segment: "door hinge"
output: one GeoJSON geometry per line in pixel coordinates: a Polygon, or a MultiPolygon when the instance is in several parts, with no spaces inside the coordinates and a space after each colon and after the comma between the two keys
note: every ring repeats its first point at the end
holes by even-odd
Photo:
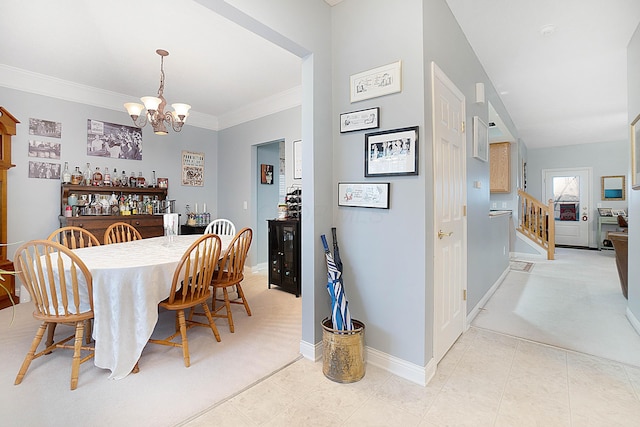
{"type": "Polygon", "coordinates": [[[467,289],[463,290],[463,300],[466,301],[467,299],[467,290],[465,290],[467,289]]]}
{"type": "Polygon", "coordinates": [[[461,133],[465,133],[465,121],[461,121],[461,133]]]}

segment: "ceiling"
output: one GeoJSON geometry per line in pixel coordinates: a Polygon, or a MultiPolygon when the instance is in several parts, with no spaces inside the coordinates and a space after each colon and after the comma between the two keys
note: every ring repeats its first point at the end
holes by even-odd
{"type": "MultiPolygon", "coordinates": [[[[171,52],[165,59],[165,97],[168,103],[183,102],[193,105],[191,121],[198,116],[210,119],[212,129],[235,123],[226,119],[273,96],[298,90],[301,83],[300,59],[218,15],[195,1],[143,0],[111,0],[107,3],[84,0],[30,0],[4,2],[0,16],[0,76],[35,73],[107,91],[123,102],[158,93],[160,74],[160,57],[154,52],[160,48],[171,52]]],[[[640,21],[640,1],[636,0],[446,0],[500,96],[521,138],[529,148],[596,142],[625,140],[627,136],[626,46],[640,21]]],[[[332,6],[341,0],[324,0],[332,6]]]]}

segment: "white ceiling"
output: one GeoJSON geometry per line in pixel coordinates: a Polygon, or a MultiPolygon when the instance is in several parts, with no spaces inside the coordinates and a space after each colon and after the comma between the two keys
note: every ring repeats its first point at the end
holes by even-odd
{"type": "MultiPolygon", "coordinates": [[[[171,52],[165,60],[165,97],[169,103],[184,102],[192,105],[193,116],[210,117],[215,123],[267,98],[296,90],[302,84],[299,58],[226,20],[195,1],[143,0],[111,0],[107,2],[84,0],[3,1],[0,25],[0,76],[37,73],[114,93],[126,101],[157,93],[160,76],[160,58],[154,51],[160,47],[171,52]]],[[[640,0],[446,0],[452,10],[509,112],[522,140],[529,148],[627,139],[626,47],[640,20],[640,0]],[[556,28],[552,34],[541,35],[541,27],[552,24],[556,28]]],[[[340,0],[324,0],[332,6],[340,0]]]]}

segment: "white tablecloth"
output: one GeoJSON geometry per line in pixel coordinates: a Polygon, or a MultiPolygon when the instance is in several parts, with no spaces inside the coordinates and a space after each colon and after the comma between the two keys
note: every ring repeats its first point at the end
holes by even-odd
{"type": "MultiPolygon", "coordinates": [[[[138,360],[153,331],[158,319],[158,303],[168,297],[174,271],[183,254],[194,241],[203,235],[182,235],[176,236],[152,238],[123,243],[83,248],[74,250],[90,270],[93,278],[94,322],[92,335],[95,341],[95,365],[112,371],[109,378],[120,379],[128,375],[138,360]]],[[[232,237],[220,236],[222,243],[221,254],[231,241],[232,237]]]]}

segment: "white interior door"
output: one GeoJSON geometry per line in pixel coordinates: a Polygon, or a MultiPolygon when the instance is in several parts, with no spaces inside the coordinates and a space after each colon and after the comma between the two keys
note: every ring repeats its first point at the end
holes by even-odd
{"type": "Polygon", "coordinates": [[[590,198],[591,176],[591,168],[554,169],[543,170],[544,201],[552,199],[554,203],[555,231],[555,244],[584,247],[589,247],[590,212],[591,206],[590,198]]]}
{"type": "Polygon", "coordinates": [[[433,147],[434,191],[434,262],[434,359],[439,362],[463,331],[466,318],[466,303],[465,299],[466,281],[466,221],[464,209],[466,201],[466,148],[464,128],[465,104],[465,97],[436,65],[432,62],[433,110],[434,142],[433,147]]]}

